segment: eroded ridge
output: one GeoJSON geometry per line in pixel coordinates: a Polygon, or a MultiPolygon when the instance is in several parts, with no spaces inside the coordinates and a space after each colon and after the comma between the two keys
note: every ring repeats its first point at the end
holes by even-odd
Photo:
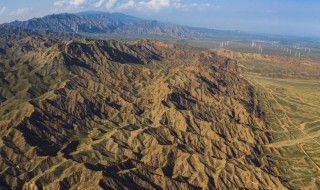
{"type": "Polygon", "coordinates": [[[0,107],[1,133],[0,183],[6,187],[16,189],[64,189],[68,188],[77,189],[130,189],[134,188],[159,189],[233,189],[237,188],[272,189],[287,189],[286,184],[270,170],[271,158],[262,154],[264,147],[271,140],[254,98],[253,88],[238,74],[236,61],[212,53],[184,49],[175,45],[154,41],[140,41],[129,43],[122,43],[112,40],[70,40],[48,39],[41,35],[27,36],[13,41],[1,48],[7,50],[1,54],[1,103],[0,107]]]}

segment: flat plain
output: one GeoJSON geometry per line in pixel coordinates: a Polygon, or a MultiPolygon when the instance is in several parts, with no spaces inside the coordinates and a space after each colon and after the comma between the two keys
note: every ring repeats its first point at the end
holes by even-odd
{"type": "Polygon", "coordinates": [[[261,111],[268,124],[268,132],[273,139],[270,143],[266,145],[266,151],[263,155],[267,157],[271,157],[273,161],[273,165],[272,169],[275,175],[280,176],[294,189],[319,189],[320,181],[320,97],[319,64],[317,60],[310,58],[293,58],[288,56],[264,54],[235,52],[224,49],[216,49],[216,53],[238,60],[244,77],[254,86],[255,92],[255,97],[261,111]]]}

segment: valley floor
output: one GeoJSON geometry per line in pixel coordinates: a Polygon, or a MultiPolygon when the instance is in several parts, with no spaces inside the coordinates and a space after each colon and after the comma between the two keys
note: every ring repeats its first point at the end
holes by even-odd
{"type": "Polygon", "coordinates": [[[215,53],[237,60],[244,76],[254,87],[255,91],[255,99],[267,123],[267,131],[272,138],[271,142],[264,145],[266,151],[261,155],[272,158],[273,166],[270,168],[275,175],[280,177],[293,189],[320,189],[320,97],[320,71],[319,62],[310,57],[292,59],[291,57],[279,55],[252,53],[243,53],[239,50],[235,51],[231,51],[226,49],[215,49],[215,53]]]}
{"type": "Polygon", "coordinates": [[[286,180],[289,185],[294,189],[315,189],[319,188],[320,182],[320,111],[320,81],[312,80],[304,80],[263,77],[254,73],[246,73],[245,76],[256,88],[257,93],[261,108],[266,117],[266,119],[269,124],[269,132],[275,139],[267,145],[268,155],[274,158],[274,170],[276,174],[286,180]],[[276,146],[279,151],[274,151],[276,146]]]}

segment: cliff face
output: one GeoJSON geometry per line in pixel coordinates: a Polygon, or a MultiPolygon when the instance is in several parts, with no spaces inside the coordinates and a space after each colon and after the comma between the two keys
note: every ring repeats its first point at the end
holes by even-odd
{"type": "Polygon", "coordinates": [[[269,188],[276,189],[287,188],[281,179],[272,174],[270,158],[262,154],[264,150],[263,145],[271,139],[265,131],[265,125],[254,100],[254,89],[238,74],[236,61],[212,53],[187,50],[174,45],[155,41],[139,41],[126,44],[117,41],[81,40],[60,40],[48,38],[41,35],[31,35],[26,37],[22,36],[18,41],[7,37],[8,43],[1,43],[0,66],[1,85],[0,90],[0,132],[2,137],[0,141],[0,184],[4,187],[16,189],[65,189],[69,188],[76,189],[182,189],[213,188],[224,189],[247,188],[262,189],[269,188]]]}

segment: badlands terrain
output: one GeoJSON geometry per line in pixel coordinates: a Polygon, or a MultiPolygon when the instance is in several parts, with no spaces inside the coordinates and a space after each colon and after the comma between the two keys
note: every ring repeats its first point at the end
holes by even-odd
{"type": "MultiPolygon", "coordinates": [[[[58,22],[54,16],[44,18],[53,20],[57,28],[49,28],[44,24],[34,26],[32,21],[11,23],[0,27],[0,189],[23,189],[27,190],[46,189],[320,189],[320,177],[320,98],[320,69],[318,60],[306,57],[296,58],[283,55],[256,53],[245,53],[236,50],[196,47],[192,44],[170,43],[164,41],[140,39],[107,39],[103,37],[84,36],[76,32],[86,29],[86,21],[92,27],[97,25],[82,15],[72,16],[73,22],[58,22]],[[71,28],[83,22],[84,26],[71,28]]],[[[127,23],[136,22],[152,28],[139,34],[174,36],[190,35],[191,29],[175,30],[159,25],[127,17],[127,23]]],[[[101,30],[110,32],[110,25],[106,24],[101,30]]],[[[192,30],[192,36],[199,35],[199,31],[192,30]]]]}

